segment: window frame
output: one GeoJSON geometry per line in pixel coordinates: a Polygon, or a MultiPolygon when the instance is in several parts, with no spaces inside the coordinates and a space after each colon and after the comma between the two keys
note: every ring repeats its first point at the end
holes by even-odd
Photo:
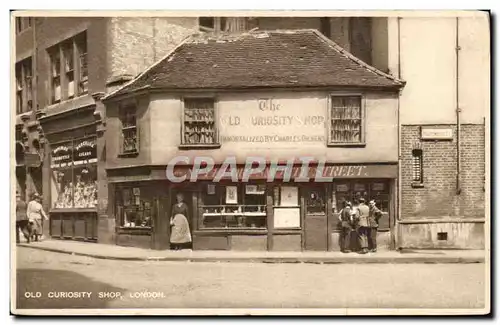
{"type": "Polygon", "coordinates": [[[200,16],[202,17],[198,17],[198,22],[199,30],[205,32],[224,32],[227,26],[227,17],[204,16],[200,16]],[[201,19],[204,18],[209,18],[213,19],[213,27],[209,27],[201,24],[201,19]]]}
{"type": "Polygon", "coordinates": [[[118,157],[122,158],[127,157],[135,157],[139,154],[140,150],[140,129],[138,119],[139,101],[135,99],[122,102],[118,105],[118,115],[120,126],[120,137],[119,150],[118,157]],[[136,145],[134,150],[126,151],[124,149],[124,141],[125,137],[124,133],[131,130],[135,130],[136,141],[136,145]],[[124,127],[124,117],[128,118],[131,115],[124,115],[122,112],[130,108],[133,107],[134,112],[132,116],[134,117],[134,125],[131,125],[124,127]]]}
{"type": "Polygon", "coordinates": [[[412,181],[411,186],[414,188],[423,188],[424,186],[424,163],[423,165],[424,156],[423,149],[419,148],[413,148],[411,152],[411,179],[412,181]],[[416,163],[415,159],[419,159],[418,161],[418,165],[420,176],[419,178],[415,177],[415,173],[416,163]]]}
{"type": "Polygon", "coordinates": [[[88,39],[87,31],[85,30],[52,46],[46,50],[48,59],[48,63],[50,67],[49,80],[49,101],[50,105],[56,104],[83,96],[88,95],[89,92],[88,87],[82,89],[81,84],[88,81],[88,66],[84,70],[81,61],[81,57],[84,49],[84,54],[86,62],[88,62],[88,39]],[[59,78],[60,96],[56,99],[55,86],[57,77],[59,78]],[[72,69],[67,69],[68,56],[67,54],[69,48],[71,55],[72,69]],[[73,84],[73,95],[69,93],[70,76],[72,76],[73,84]],[[81,70],[87,71],[87,76],[82,76],[81,70]],[[57,56],[60,64],[56,64],[56,58],[57,56]],[[58,74],[55,73],[55,67],[59,66],[57,70],[58,74]]]}
{"type": "Polygon", "coordinates": [[[33,111],[34,104],[33,101],[34,96],[33,77],[33,57],[28,57],[20,61],[16,62],[15,67],[16,89],[16,115],[18,115],[33,111]],[[18,100],[21,99],[21,102],[18,100]],[[28,75],[28,71],[30,72],[28,75]]]}
{"type": "Polygon", "coordinates": [[[199,191],[197,191],[198,199],[198,206],[196,208],[199,212],[198,219],[194,231],[205,232],[221,231],[230,233],[233,232],[268,232],[269,215],[267,209],[267,198],[269,188],[265,182],[253,181],[248,183],[240,182],[219,182],[215,183],[211,182],[202,182],[199,191]],[[264,204],[247,204],[246,195],[251,195],[246,193],[246,185],[264,186],[264,193],[259,195],[263,196],[264,204]],[[225,202],[226,190],[227,186],[232,186],[236,187],[237,195],[237,203],[229,204],[225,202]],[[207,204],[205,199],[208,194],[206,194],[208,185],[215,186],[215,194],[217,197],[217,204],[207,204]],[[204,220],[205,214],[210,214],[210,217],[218,217],[221,223],[221,226],[204,226],[204,220]],[[251,217],[266,219],[263,227],[259,227],[256,222],[254,226],[247,226],[248,223],[252,224],[251,217]],[[217,210],[222,209],[237,209],[241,212],[219,211],[209,211],[214,209],[217,210]],[[232,217],[238,224],[238,226],[229,226],[228,220],[232,217]],[[265,216],[249,215],[245,215],[245,213],[256,213],[265,214],[265,216]],[[257,211],[246,211],[249,209],[257,209],[257,211]]]}
{"type": "Polygon", "coordinates": [[[327,107],[328,126],[327,127],[327,147],[366,147],[366,97],[363,93],[357,92],[333,92],[328,94],[327,107]],[[332,132],[333,128],[332,123],[332,112],[333,98],[336,97],[359,97],[360,99],[361,128],[360,133],[360,142],[334,142],[332,138],[332,132]]]}
{"type": "Polygon", "coordinates": [[[133,233],[140,233],[144,231],[147,233],[153,230],[155,221],[158,216],[157,205],[157,197],[152,196],[147,185],[134,183],[132,183],[119,185],[114,187],[114,193],[115,201],[113,205],[113,213],[117,224],[117,228],[121,231],[130,231],[133,233]],[[149,213],[150,221],[149,225],[144,226],[130,225],[126,225],[125,220],[125,212],[134,210],[137,213],[149,213]],[[129,193],[130,204],[126,205],[123,199],[123,195],[124,191],[129,193]],[[139,194],[134,194],[134,189],[139,189],[139,194]],[[149,202],[147,207],[142,203],[149,202]],[[134,203],[138,200],[140,204],[134,203]]]}
{"type": "MultiPolygon", "coordinates": [[[[64,140],[55,142],[50,145],[49,158],[50,163],[49,165],[50,171],[50,175],[49,179],[50,183],[50,191],[52,191],[52,188],[54,180],[54,172],[59,171],[70,171],[71,177],[71,182],[74,182],[75,178],[75,169],[78,169],[87,166],[88,168],[93,167],[95,168],[95,180],[98,181],[97,170],[98,162],[97,154],[95,158],[90,158],[94,161],[83,164],[75,164],[74,154],[76,146],[76,144],[86,141],[93,141],[97,147],[97,137],[94,135],[87,135],[82,137],[73,138],[69,140],[64,140]],[[53,157],[53,149],[59,146],[65,144],[70,145],[71,149],[70,155],[71,157],[71,161],[70,165],[65,166],[61,167],[52,167],[53,157]]],[[[76,192],[72,191],[71,198],[72,206],[64,208],[58,208],[54,207],[54,199],[51,194],[50,207],[49,212],[55,212],[79,210],[89,210],[87,209],[96,210],[98,207],[98,201],[94,207],[75,207],[75,193],[76,192]]]]}
{"type": "Polygon", "coordinates": [[[21,34],[22,33],[32,27],[33,23],[32,21],[32,17],[16,17],[15,20],[15,30],[17,35],[21,34]]]}
{"type": "Polygon", "coordinates": [[[185,96],[181,98],[181,119],[180,136],[180,140],[179,149],[216,149],[221,147],[220,140],[220,134],[219,127],[220,129],[219,118],[219,110],[218,105],[219,105],[217,96],[213,95],[203,94],[198,95],[193,95],[185,96]],[[213,100],[213,105],[214,119],[213,123],[214,127],[215,138],[213,143],[185,143],[184,135],[186,131],[185,130],[185,123],[186,101],[191,99],[208,99],[213,100]]]}

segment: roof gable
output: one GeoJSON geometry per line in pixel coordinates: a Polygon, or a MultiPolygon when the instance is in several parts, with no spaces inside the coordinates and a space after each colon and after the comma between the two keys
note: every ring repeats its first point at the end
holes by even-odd
{"type": "Polygon", "coordinates": [[[127,84],[105,97],[107,99],[146,88],[155,89],[235,89],[277,87],[365,87],[387,89],[398,89],[404,86],[404,82],[382,72],[360,60],[315,30],[284,30],[251,32],[235,35],[216,36],[212,35],[194,35],[184,41],[165,57],[127,84]]]}

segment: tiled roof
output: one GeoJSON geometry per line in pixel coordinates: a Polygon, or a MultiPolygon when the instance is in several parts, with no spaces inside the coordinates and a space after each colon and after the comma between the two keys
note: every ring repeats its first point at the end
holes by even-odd
{"type": "Polygon", "coordinates": [[[123,87],[108,95],[106,99],[145,88],[154,89],[235,89],[273,87],[371,87],[385,89],[397,89],[403,86],[404,82],[382,72],[361,61],[315,30],[285,30],[252,32],[236,35],[196,35],[187,39],[165,57],[123,87]]]}

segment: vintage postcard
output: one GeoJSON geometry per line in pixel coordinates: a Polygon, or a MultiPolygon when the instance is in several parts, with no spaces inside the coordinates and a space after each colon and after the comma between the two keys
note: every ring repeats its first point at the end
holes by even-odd
{"type": "Polygon", "coordinates": [[[12,87],[11,132],[11,313],[18,315],[464,315],[490,314],[490,52],[490,13],[486,11],[277,11],[187,12],[13,11],[11,15],[12,87]]]}

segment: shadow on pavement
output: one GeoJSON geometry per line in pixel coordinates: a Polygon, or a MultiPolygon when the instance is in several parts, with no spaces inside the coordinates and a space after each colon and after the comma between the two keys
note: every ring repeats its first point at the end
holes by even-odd
{"type": "Polygon", "coordinates": [[[62,270],[38,269],[17,269],[17,279],[16,309],[48,309],[55,308],[59,309],[70,308],[107,308],[109,303],[123,296],[125,289],[115,287],[105,283],[96,281],[92,279],[75,272],[62,270]],[[90,292],[91,296],[85,295],[76,296],[82,292],[90,292]],[[74,297],[60,297],[65,294],[74,297]]]}

